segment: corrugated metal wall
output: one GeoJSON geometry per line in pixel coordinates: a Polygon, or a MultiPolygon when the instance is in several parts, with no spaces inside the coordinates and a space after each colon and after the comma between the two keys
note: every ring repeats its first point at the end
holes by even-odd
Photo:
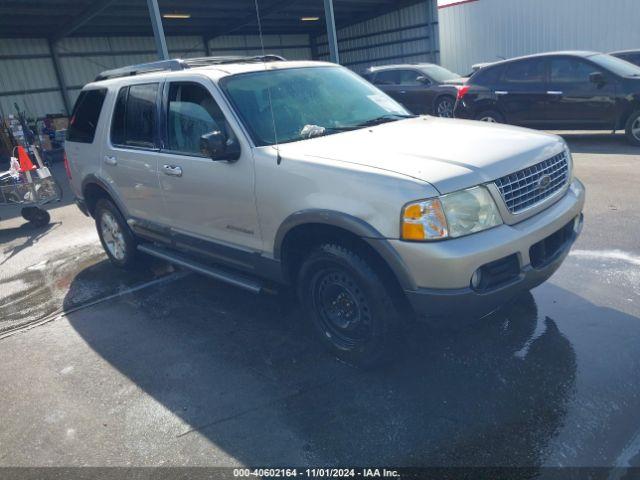
{"type": "Polygon", "coordinates": [[[572,49],[606,51],[640,48],[640,0],[480,0],[444,7],[445,0],[440,0],[439,19],[442,65],[461,74],[469,73],[472,64],[548,51],[572,49]]]}
{"type": "MultiPolygon", "coordinates": [[[[438,62],[437,17],[435,0],[424,0],[424,1],[342,29],[337,31],[340,54],[340,60],[342,64],[360,73],[370,66],[400,63],[438,62]]],[[[326,34],[316,38],[319,59],[328,60],[329,56],[326,34]]],[[[340,19],[336,17],[336,22],[339,23],[340,19]]]]}
{"type": "MultiPolygon", "coordinates": [[[[14,102],[30,116],[43,116],[49,113],[64,113],[64,107],[47,41],[43,39],[0,39],[0,114],[15,113],[14,102]]],[[[62,72],[69,91],[70,101],[74,102],[82,86],[93,79],[101,71],[121,66],[152,61],[157,59],[153,37],[101,37],[75,38],[62,39],[57,46],[62,72]]],[[[278,54],[291,59],[308,59],[312,57],[308,35],[265,35],[264,40],[266,52],[278,54]]],[[[259,36],[227,36],[213,39],[209,42],[210,54],[215,55],[251,55],[261,53],[259,36]]],[[[202,37],[166,37],[171,57],[186,58],[207,55],[202,37]]]]}

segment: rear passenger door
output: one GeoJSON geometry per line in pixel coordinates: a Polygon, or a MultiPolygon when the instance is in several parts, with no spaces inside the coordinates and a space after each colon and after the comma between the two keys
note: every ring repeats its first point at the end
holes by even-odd
{"type": "Polygon", "coordinates": [[[405,103],[407,99],[404,96],[403,89],[400,85],[400,72],[397,70],[384,70],[374,74],[373,79],[373,83],[379,88],[393,98],[407,107],[405,103]]]}
{"type": "Polygon", "coordinates": [[[545,58],[530,58],[512,62],[505,65],[502,78],[494,92],[497,99],[497,105],[504,115],[507,123],[534,127],[542,125],[547,119],[547,110],[549,99],[547,94],[546,63],[545,58]]]}
{"type": "Polygon", "coordinates": [[[254,169],[252,151],[243,136],[237,135],[228,116],[220,107],[223,99],[209,80],[168,81],[164,87],[163,116],[165,123],[163,139],[164,146],[160,153],[160,181],[165,201],[167,215],[174,230],[190,237],[234,247],[238,246],[261,249],[261,241],[254,192],[254,169]],[[236,161],[215,161],[200,152],[200,137],[213,131],[223,131],[241,145],[241,157],[236,161]]]}
{"type": "Polygon", "coordinates": [[[119,199],[126,209],[129,215],[136,218],[158,222],[164,217],[163,203],[158,176],[158,159],[159,143],[158,132],[160,83],[155,82],[137,84],[123,87],[118,91],[114,106],[109,139],[103,152],[101,175],[116,192],[119,199]]]}

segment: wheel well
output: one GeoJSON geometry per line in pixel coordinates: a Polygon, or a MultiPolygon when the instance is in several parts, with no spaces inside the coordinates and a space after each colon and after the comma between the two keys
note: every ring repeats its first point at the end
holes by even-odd
{"type": "Polygon", "coordinates": [[[314,247],[329,242],[333,242],[349,248],[355,251],[371,264],[376,271],[383,279],[391,290],[392,296],[404,305],[406,298],[396,275],[384,259],[372,246],[359,236],[343,228],[325,224],[311,224],[297,225],[285,235],[280,250],[284,274],[287,281],[295,284],[300,268],[305,258],[314,247]]]}
{"type": "Polygon", "coordinates": [[[99,185],[95,183],[89,183],[84,187],[83,192],[84,199],[89,213],[93,216],[95,212],[95,208],[97,203],[99,199],[104,198],[110,199],[111,198],[108,192],[103,188],[99,185]]]}

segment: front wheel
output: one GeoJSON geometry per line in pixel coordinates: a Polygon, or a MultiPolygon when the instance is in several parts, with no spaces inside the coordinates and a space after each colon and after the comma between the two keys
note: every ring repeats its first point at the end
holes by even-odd
{"type": "Polygon", "coordinates": [[[453,118],[454,112],[455,101],[452,97],[444,96],[437,100],[435,108],[435,112],[438,117],[445,118],[453,118]]]}
{"type": "Polygon", "coordinates": [[[110,200],[104,199],[100,199],[96,205],[95,214],[96,225],[101,243],[111,262],[120,268],[129,269],[133,268],[136,264],[137,257],[136,241],[124,218],[116,206],[110,200]]]}
{"type": "Polygon", "coordinates": [[[627,122],[626,129],[626,134],[627,138],[633,145],[640,146],[640,110],[633,113],[630,117],[627,122]]]}
{"type": "Polygon", "coordinates": [[[340,359],[350,364],[365,368],[369,368],[382,364],[389,360],[396,349],[400,334],[400,315],[391,298],[388,286],[371,264],[355,251],[337,244],[324,244],[315,249],[304,262],[299,273],[299,294],[305,310],[309,315],[315,331],[324,345],[340,359]]]}

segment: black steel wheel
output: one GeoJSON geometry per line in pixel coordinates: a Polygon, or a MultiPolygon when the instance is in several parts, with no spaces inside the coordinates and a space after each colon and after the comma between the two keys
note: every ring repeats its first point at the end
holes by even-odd
{"type": "Polygon", "coordinates": [[[300,298],[319,338],[326,347],[345,362],[365,368],[373,367],[388,361],[396,350],[400,334],[400,316],[392,300],[389,286],[373,265],[355,251],[336,244],[324,244],[315,249],[303,263],[298,276],[300,298]]]}

